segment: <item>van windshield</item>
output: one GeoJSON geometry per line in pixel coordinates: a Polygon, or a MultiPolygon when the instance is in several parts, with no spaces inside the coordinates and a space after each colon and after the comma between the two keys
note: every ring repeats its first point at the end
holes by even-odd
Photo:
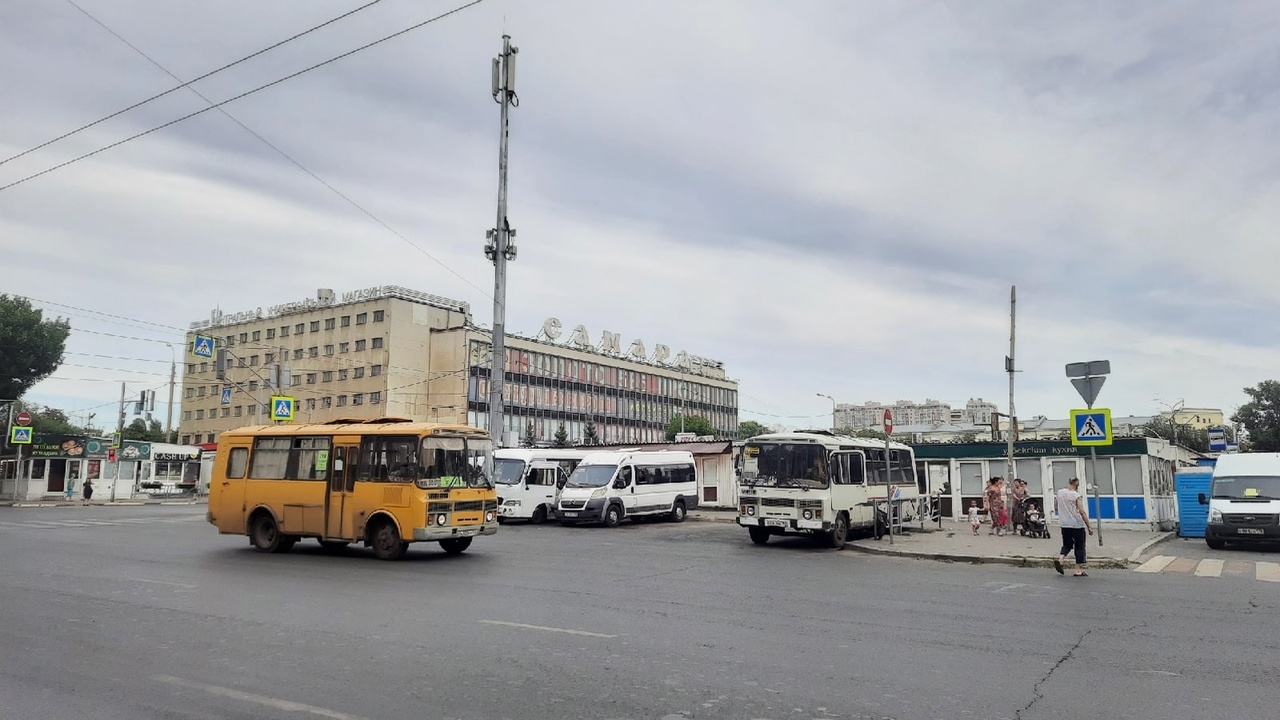
{"type": "Polygon", "coordinates": [[[526,464],[524,460],[508,458],[496,458],[494,464],[495,482],[504,485],[515,485],[519,484],[523,476],[525,470],[526,464]]]}
{"type": "Polygon", "coordinates": [[[1212,497],[1222,499],[1247,500],[1280,500],[1280,476],[1249,476],[1235,477],[1227,476],[1214,478],[1213,482],[1212,497]]]}
{"type": "Polygon", "coordinates": [[[609,483],[617,469],[617,465],[579,465],[573,472],[568,479],[566,487],[584,488],[595,487],[602,487],[609,483]]]}

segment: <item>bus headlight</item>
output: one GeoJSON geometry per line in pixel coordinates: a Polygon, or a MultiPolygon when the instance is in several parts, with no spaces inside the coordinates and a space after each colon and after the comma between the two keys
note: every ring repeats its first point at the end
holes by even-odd
{"type": "Polygon", "coordinates": [[[755,506],[747,506],[746,511],[747,516],[755,516],[756,512],[755,506]]]}
{"type": "Polygon", "coordinates": [[[802,514],[805,520],[809,520],[813,519],[813,511],[809,509],[805,509],[802,514]]]}
{"type": "Polygon", "coordinates": [[[447,521],[447,516],[444,514],[440,514],[436,516],[436,524],[439,526],[444,526],[447,521]]]}
{"type": "Polygon", "coordinates": [[[494,511],[487,511],[485,517],[486,522],[493,522],[495,518],[495,514],[494,511]]]}
{"type": "Polygon", "coordinates": [[[592,493],[590,497],[594,498],[603,497],[608,493],[608,486],[604,487],[601,487],[594,491],[592,493]]]}

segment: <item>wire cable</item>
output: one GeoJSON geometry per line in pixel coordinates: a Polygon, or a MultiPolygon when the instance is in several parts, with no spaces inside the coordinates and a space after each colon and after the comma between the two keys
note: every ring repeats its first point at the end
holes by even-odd
{"type": "MultiPolygon", "coordinates": [[[[373,0],[364,5],[294,35],[244,57],[215,69],[186,82],[140,101],[106,116],[44,142],[29,149],[0,161],[0,166],[86,130],[153,101],[166,96],[183,88],[231,68],[348,17],[377,4],[383,0],[373,0]]],[[[129,43],[107,27],[82,7],[72,0],[66,0],[75,8],[127,44],[129,43]]]]}
{"type": "Polygon", "coordinates": [[[93,15],[72,0],[65,0],[94,22],[161,71],[181,84],[175,89],[184,88],[206,103],[210,109],[216,108],[220,113],[300,170],[308,175],[360,212],[399,238],[429,259],[479,292],[485,297],[492,300],[491,294],[426,250],[329,182],[307,167],[266,138],[190,85],[201,78],[186,82],[148,54],[93,15]]]}
{"type": "Polygon", "coordinates": [[[4,185],[0,185],[0,192],[7,190],[80,161],[205,113],[209,111],[282,83],[355,54],[412,31],[446,18],[485,1],[483,0],[470,0],[472,1],[406,28],[313,65],[201,109],[81,155],[4,185]]]}

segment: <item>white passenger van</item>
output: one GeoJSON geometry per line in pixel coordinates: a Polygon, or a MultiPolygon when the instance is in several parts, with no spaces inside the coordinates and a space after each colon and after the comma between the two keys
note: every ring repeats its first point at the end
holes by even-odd
{"type": "Polygon", "coordinates": [[[617,526],[622,519],[664,515],[674,522],[684,521],[688,510],[697,506],[697,472],[692,453],[685,451],[647,451],[626,450],[610,452],[593,452],[586,456],[569,477],[560,497],[557,514],[562,523],[600,522],[609,527],[617,526]]]}
{"type": "Polygon", "coordinates": [[[1228,542],[1280,542],[1280,453],[1233,453],[1221,455],[1215,463],[1209,495],[1199,494],[1199,503],[1210,506],[1205,538],[1209,548],[1220,549],[1228,542]]]}
{"type": "Polygon", "coordinates": [[[527,449],[499,449],[494,452],[494,477],[498,495],[498,520],[520,519],[539,524],[554,516],[559,494],[570,474],[590,451],[552,448],[531,448],[527,449]]]}

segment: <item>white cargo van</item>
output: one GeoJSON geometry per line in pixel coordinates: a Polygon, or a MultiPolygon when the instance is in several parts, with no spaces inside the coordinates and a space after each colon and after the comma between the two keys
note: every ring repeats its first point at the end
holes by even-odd
{"type": "Polygon", "coordinates": [[[587,455],[572,473],[561,493],[557,513],[562,523],[599,522],[613,528],[625,517],[635,518],[664,515],[674,522],[684,521],[688,510],[697,506],[697,473],[692,453],[685,451],[629,451],[597,452],[587,455]]]}
{"type": "Polygon", "coordinates": [[[569,475],[590,451],[570,449],[542,448],[525,449],[499,449],[494,452],[494,476],[498,497],[498,522],[522,518],[538,525],[554,515],[558,496],[569,475]]]}
{"type": "Polygon", "coordinates": [[[1280,453],[1234,453],[1221,455],[1215,464],[1209,495],[1199,494],[1199,502],[1210,507],[1205,537],[1208,546],[1219,550],[1228,542],[1280,542],[1280,453]]]}

